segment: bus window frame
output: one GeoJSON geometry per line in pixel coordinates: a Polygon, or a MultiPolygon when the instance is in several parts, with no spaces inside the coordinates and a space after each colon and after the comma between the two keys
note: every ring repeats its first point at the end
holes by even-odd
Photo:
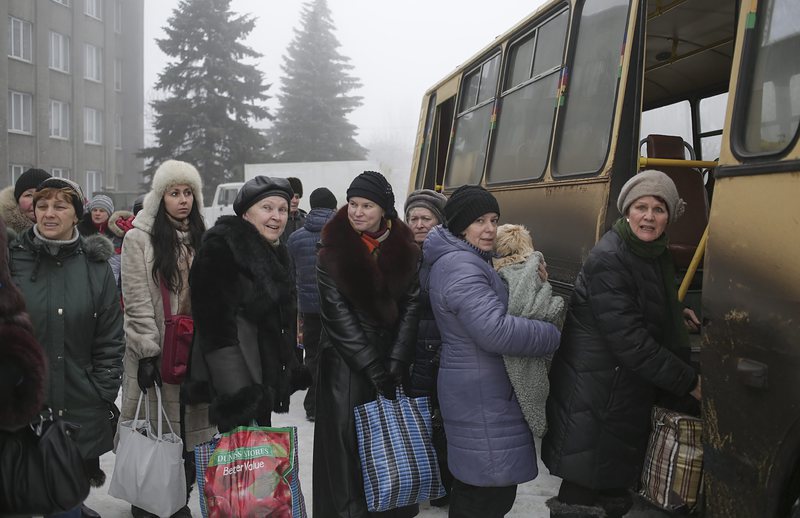
{"type": "MultiPolygon", "coordinates": [[[[729,141],[730,149],[735,158],[742,162],[758,162],[778,160],[787,156],[795,149],[800,138],[800,123],[796,129],[793,137],[789,140],[784,148],[774,152],[750,152],[745,149],[744,134],[747,124],[747,117],[754,78],[754,71],[761,46],[758,40],[760,33],[758,29],[766,18],[763,14],[767,7],[768,2],[763,1],[757,3],[756,20],[756,28],[745,28],[741,57],[737,73],[735,95],[730,126],[730,134],[729,141]]],[[[750,170],[736,167],[732,168],[726,167],[726,171],[743,173],[750,170]]]]}
{"type": "Polygon", "coordinates": [[[551,132],[543,167],[539,175],[507,180],[491,181],[488,168],[494,157],[496,147],[494,138],[496,130],[502,120],[503,99],[507,96],[560,70],[557,84],[561,79],[561,74],[567,66],[566,58],[568,50],[571,25],[571,5],[567,2],[557,4],[528,25],[513,39],[509,38],[503,53],[503,60],[496,98],[499,108],[499,115],[497,124],[490,129],[489,146],[484,172],[485,184],[489,186],[510,186],[545,182],[547,178],[547,173],[551,166],[551,158],[553,154],[553,144],[557,126],[558,116],[558,104],[554,105],[550,128],[551,132]],[[530,74],[532,73],[535,61],[536,50],[539,42],[539,32],[541,28],[565,12],[567,13],[567,24],[560,64],[543,71],[509,88],[504,89],[509,70],[512,65],[511,58],[512,48],[536,32],[534,39],[535,43],[532,55],[530,74]]]}
{"type": "Polygon", "coordinates": [[[423,144],[424,152],[420,153],[419,161],[416,174],[415,185],[416,190],[422,189],[426,182],[428,172],[429,160],[429,155],[431,152],[431,145],[433,141],[433,137],[438,96],[436,91],[432,91],[429,95],[423,130],[423,144]]]}

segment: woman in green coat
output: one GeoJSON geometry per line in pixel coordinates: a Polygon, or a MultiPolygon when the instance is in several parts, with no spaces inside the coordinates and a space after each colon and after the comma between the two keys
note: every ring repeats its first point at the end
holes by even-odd
{"type": "Polygon", "coordinates": [[[113,274],[107,260],[113,252],[112,243],[102,236],[80,237],[76,227],[83,210],[83,197],[79,186],[68,180],[50,177],[39,185],[34,195],[35,225],[9,244],[11,273],[14,281],[23,293],[32,322],[36,338],[45,350],[48,364],[48,388],[45,395],[46,402],[57,416],[82,426],[76,440],[86,462],[92,484],[98,487],[104,484],[105,474],[99,469],[99,456],[112,449],[114,432],[113,408],[120,387],[124,348],[121,309],[113,274]]]}

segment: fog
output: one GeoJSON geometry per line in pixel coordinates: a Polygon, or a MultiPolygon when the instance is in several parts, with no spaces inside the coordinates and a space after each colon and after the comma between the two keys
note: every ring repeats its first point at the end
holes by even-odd
{"type": "MultiPolygon", "coordinates": [[[[374,0],[327,0],[340,45],[339,52],[349,58],[354,68],[350,73],[361,80],[363,87],[350,93],[363,96],[363,106],[352,112],[348,119],[360,129],[356,139],[367,148],[389,154],[396,149],[395,158],[369,157],[393,161],[396,168],[409,169],[423,93],[432,85],[542,4],[543,0],[500,0],[496,2],[469,0],[406,0],[401,2],[374,0]]],[[[232,0],[230,9],[237,13],[249,13],[257,17],[256,27],[245,42],[263,56],[254,62],[265,75],[265,82],[272,85],[267,93],[273,97],[266,104],[274,115],[280,86],[282,59],[296,29],[300,27],[301,0],[232,0]]],[[[146,101],[158,95],[153,87],[168,60],[154,40],[165,36],[163,29],[179,0],[145,0],[145,59],[144,64],[146,101]]]]}

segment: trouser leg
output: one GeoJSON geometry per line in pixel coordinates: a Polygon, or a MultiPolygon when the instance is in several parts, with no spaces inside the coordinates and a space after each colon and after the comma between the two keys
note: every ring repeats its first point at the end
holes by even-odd
{"type": "Polygon", "coordinates": [[[316,400],[315,396],[318,374],[317,374],[319,354],[319,346],[321,330],[321,322],[320,315],[315,313],[303,313],[304,331],[305,362],[312,376],[312,384],[308,389],[304,401],[304,408],[308,417],[314,418],[316,411],[316,400]]]}
{"type": "Polygon", "coordinates": [[[516,497],[517,485],[498,487],[480,487],[467,484],[455,478],[453,481],[448,518],[502,518],[509,512],[513,506],[516,497]]]}

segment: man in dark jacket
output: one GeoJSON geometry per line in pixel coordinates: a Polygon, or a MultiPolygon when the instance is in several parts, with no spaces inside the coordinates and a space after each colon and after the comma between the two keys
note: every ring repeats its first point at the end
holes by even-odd
{"type": "Polygon", "coordinates": [[[290,235],[304,226],[307,214],[305,211],[299,208],[299,204],[303,194],[303,188],[302,183],[298,178],[292,177],[288,177],[287,179],[292,189],[294,194],[290,201],[289,216],[284,231],[280,237],[281,243],[286,244],[290,235]]]}
{"type": "MultiPolygon", "coordinates": [[[[311,372],[312,379],[316,379],[319,340],[321,329],[320,310],[316,271],[317,261],[317,246],[323,227],[335,214],[337,200],[330,190],[323,187],[313,191],[310,196],[311,212],[306,216],[304,226],[290,236],[287,245],[294,264],[298,298],[298,305],[301,328],[298,332],[304,347],[305,355],[305,363],[311,372]]],[[[304,401],[307,419],[312,422],[315,418],[315,384],[311,384],[304,401]]]]}

